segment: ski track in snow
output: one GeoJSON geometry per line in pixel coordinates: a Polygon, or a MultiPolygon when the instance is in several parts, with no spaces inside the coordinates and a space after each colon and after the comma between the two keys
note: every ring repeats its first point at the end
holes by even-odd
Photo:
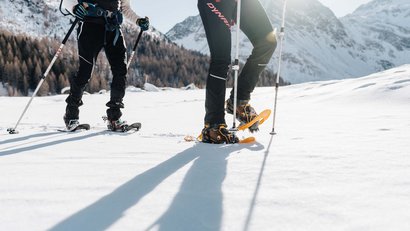
{"type": "MultiPolygon", "coordinates": [[[[213,145],[182,141],[185,135],[197,135],[202,128],[204,111],[204,90],[147,92],[127,92],[125,100],[124,118],[130,122],[142,122],[142,129],[138,132],[122,134],[107,131],[101,117],[105,112],[109,94],[85,95],[79,120],[91,124],[91,130],[72,133],[57,132],[63,125],[64,95],[35,98],[18,129],[20,134],[8,135],[6,129],[13,126],[28,101],[28,97],[0,97],[0,104],[4,105],[0,123],[0,212],[0,230],[7,230],[259,230],[315,230],[410,230],[410,145],[408,141],[410,134],[410,64],[398,68],[357,79],[317,82],[280,87],[279,94],[276,136],[270,136],[272,117],[267,121],[256,136],[257,143],[242,145],[213,145]]],[[[258,111],[273,107],[274,88],[258,88],[253,95],[252,104],[258,111]]],[[[231,115],[226,115],[228,126],[232,123],[231,115]]],[[[249,136],[248,132],[238,132],[240,136],[249,136]]]]}

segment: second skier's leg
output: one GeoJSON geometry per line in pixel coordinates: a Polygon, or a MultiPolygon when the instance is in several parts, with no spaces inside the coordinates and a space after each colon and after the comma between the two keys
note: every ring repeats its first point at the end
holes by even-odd
{"type": "Polygon", "coordinates": [[[260,74],[268,64],[277,45],[276,38],[269,20],[264,9],[258,0],[243,0],[241,14],[242,14],[241,23],[241,29],[250,40],[254,47],[251,54],[248,58],[239,76],[238,83],[238,100],[250,100],[250,95],[254,89],[259,79],[260,74]]]}
{"type": "MultiPolygon", "coordinates": [[[[238,102],[236,110],[237,119],[242,123],[248,123],[258,115],[255,110],[249,103],[252,93],[259,79],[259,75],[267,65],[276,47],[276,38],[269,20],[261,4],[256,0],[242,0],[241,21],[241,29],[250,40],[254,47],[238,78],[238,91],[237,96],[238,102]]],[[[226,109],[228,113],[233,113],[233,102],[234,94],[232,89],[230,98],[226,103],[226,109]]],[[[254,124],[256,125],[249,128],[251,132],[258,130],[258,124],[254,124]]]]}

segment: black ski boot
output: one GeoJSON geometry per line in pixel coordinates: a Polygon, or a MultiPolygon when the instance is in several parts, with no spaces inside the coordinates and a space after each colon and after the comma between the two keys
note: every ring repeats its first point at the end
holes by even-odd
{"type": "Polygon", "coordinates": [[[72,130],[76,128],[79,124],[79,107],[84,104],[83,103],[81,99],[78,99],[74,97],[70,94],[65,100],[67,103],[65,115],[63,117],[67,130],[72,130]]]}
{"type": "MultiPolygon", "coordinates": [[[[258,116],[258,115],[253,107],[249,104],[249,100],[238,100],[236,110],[236,117],[241,124],[241,125],[244,124],[248,123],[258,116]]],[[[233,114],[233,110],[234,104],[233,99],[229,98],[226,102],[226,112],[230,114],[233,114]]],[[[250,127],[249,126],[249,131],[253,133],[259,131],[259,122],[257,122],[250,127]]]]}
{"type": "Polygon", "coordinates": [[[203,129],[201,133],[202,139],[201,141],[205,143],[221,144],[225,143],[227,144],[231,144],[238,143],[239,139],[232,133],[228,130],[227,129],[227,125],[225,124],[214,124],[216,125],[205,124],[205,126],[203,129]]]}
{"type": "Polygon", "coordinates": [[[78,119],[74,119],[70,120],[66,118],[66,116],[63,117],[66,127],[67,131],[72,131],[77,129],[77,128],[80,124],[78,119]]]}
{"type": "Polygon", "coordinates": [[[124,108],[124,104],[120,101],[115,101],[111,100],[105,105],[109,107],[106,112],[108,117],[102,118],[107,121],[107,127],[109,130],[116,131],[122,131],[122,132],[126,131],[127,124],[126,121],[122,121],[120,118],[122,115],[120,108],[124,108]]]}

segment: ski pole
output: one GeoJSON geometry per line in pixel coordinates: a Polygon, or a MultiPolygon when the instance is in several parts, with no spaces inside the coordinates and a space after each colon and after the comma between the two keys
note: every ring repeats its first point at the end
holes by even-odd
{"type": "Polygon", "coordinates": [[[276,77],[275,92],[274,108],[273,117],[273,123],[272,130],[270,133],[271,135],[275,135],[276,134],[275,130],[275,126],[277,107],[277,102],[279,86],[279,81],[281,68],[281,64],[283,47],[283,42],[285,34],[285,22],[286,12],[287,0],[284,0],[283,12],[282,17],[282,23],[280,32],[279,37],[280,35],[280,48],[279,52],[278,69],[276,77]]]}
{"type": "Polygon", "coordinates": [[[236,117],[237,97],[237,88],[238,82],[239,62],[239,53],[240,33],[240,27],[241,7],[241,0],[237,0],[237,19],[236,26],[237,24],[236,35],[236,52],[235,56],[234,65],[232,66],[232,70],[234,70],[234,96],[233,115],[233,126],[230,130],[234,132],[238,131],[238,130],[236,126],[236,117]]]}
{"type": "Polygon", "coordinates": [[[143,31],[144,30],[140,30],[140,32],[135,43],[131,54],[128,60],[127,66],[127,70],[128,69],[135,54],[137,46],[139,42],[141,37],[142,37],[143,31]]]}
{"type": "Polygon", "coordinates": [[[62,50],[66,43],[74,28],[80,19],[76,18],[74,22],[72,24],[68,32],[65,36],[60,46],[57,51],[48,67],[42,76],[40,81],[37,86],[23,112],[19,118],[14,128],[10,128],[6,130],[11,134],[16,134],[19,132],[15,130],[18,126],[31,103],[34,97],[35,97],[39,90],[45,79],[49,73],[53,65],[62,51],[62,50]]]}

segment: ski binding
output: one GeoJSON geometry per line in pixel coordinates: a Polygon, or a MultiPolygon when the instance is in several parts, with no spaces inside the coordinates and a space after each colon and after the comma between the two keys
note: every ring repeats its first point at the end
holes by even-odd
{"type": "Polygon", "coordinates": [[[130,124],[127,124],[126,121],[120,121],[122,122],[117,124],[117,123],[113,125],[108,119],[107,116],[102,116],[103,119],[106,123],[107,121],[107,126],[108,130],[116,132],[127,132],[132,130],[139,131],[141,128],[141,123],[138,122],[130,124]]]}

